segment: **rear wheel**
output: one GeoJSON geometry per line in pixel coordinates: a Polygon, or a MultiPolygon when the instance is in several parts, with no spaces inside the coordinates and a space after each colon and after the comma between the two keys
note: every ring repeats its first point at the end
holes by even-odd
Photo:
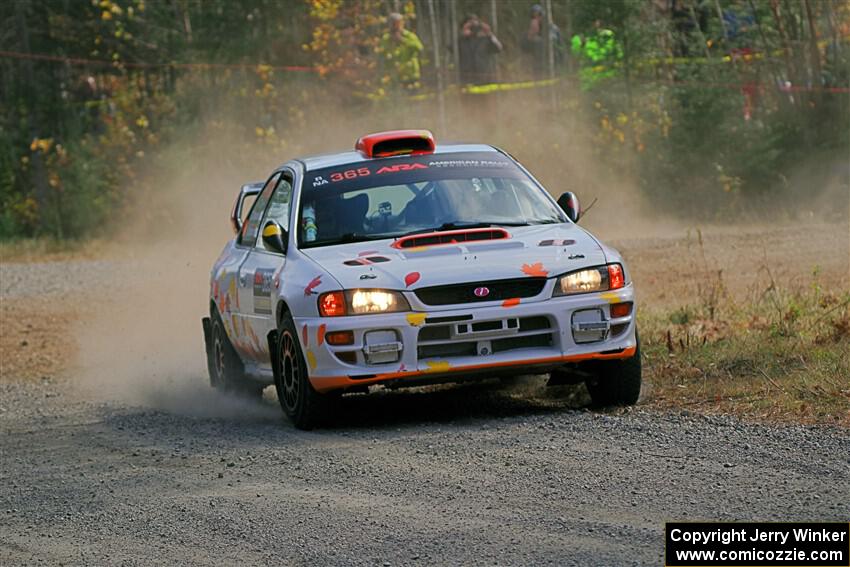
{"type": "Polygon", "coordinates": [[[286,313],[282,318],[277,338],[275,384],[280,404],[284,412],[297,429],[311,430],[321,423],[327,412],[328,396],[316,392],[309,380],[307,365],[298,340],[295,325],[290,315],[286,313]]]}
{"type": "Polygon", "coordinates": [[[252,382],[245,376],[243,364],[228,337],[221,319],[217,313],[212,313],[211,343],[209,367],[210,381],[212,386],[221,392],[242,397],[258,399],[262,396],[263,386],[252,382]]]}
{"type": "Polygon", "coordinates": [[[597,361],[593,363],[592,374],[585,382],[593,403],[598,406],[627,406],[634,405],[638,400],[641,388],[642,374],[639,337],[636,332],[637,347],[633,356],[627,359],[597,361]]]}

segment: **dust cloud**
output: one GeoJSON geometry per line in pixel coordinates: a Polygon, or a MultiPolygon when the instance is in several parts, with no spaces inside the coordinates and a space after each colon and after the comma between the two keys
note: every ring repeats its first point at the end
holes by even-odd
{"type": "Polygon", "coordinates": [[[396,108],[376,105],[367,109],[324,102],[300,109],[303,117],[299,127],[276,127],[283,149],[273,152],[257,150],[257,143],[218,125],[238,122],[219,109],[210,111],[216,119],[172,141],[170,161],[153,165],[147,175],[159,186],[155,194],[140,201],[119,220],[123,229],[115,238],[112,254],[116,267],[104,293],[93,302],[78,324],[79,356],[75,382],[88,397],[110,399],[176,413],[205,417],[273,419],[281,415],[269,390],[262,405],[230,400],[213,392],[208,383],[201,320],[208,312],[209,270],[226,241],[233,236],[227,218],[238,188],[242,183],[264,180],[274,167],[294,157],[350,149],[360,134],[387,129],[430,128],[439,141],[477,141],[498,145],[522,161],[555,196],[568,189],[577,193],[585,206],[598,199],[582,224],[606,240],[640,236],[684,235],[688,224],[653,213],[639,195],[637,184],[599,165],[591,149],[577,141],[588,137],[578,135],[588,127],[579,116],[554,117],[549,96],[532,93],[517,93],[491,100],[447,100],[444,121],[439,116],[437,100],[396,108]]]}

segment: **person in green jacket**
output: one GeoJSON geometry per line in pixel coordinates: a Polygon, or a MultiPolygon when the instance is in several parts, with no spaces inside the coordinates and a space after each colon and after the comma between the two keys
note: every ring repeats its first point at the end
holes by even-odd
{"type": "Polygon", "coordinates": [[[574,56],[578,58],[581,66],[580,78],[582,90],[589,90],[600,80],[614,76],[617,72],[616,66],[620,63],[623,57],[623,50],[612,31],[601,26],[600,22],[596,22],[596,29],[594,34],[583,38],[579,34],[574,35],[571,41],[571,50],[574,56]]]}
{"type": "Polygon", "coordinates": [[[390,83],[398,85],[410,90],[418,89],[420,85],[420,67],[419,54],[424,48],[422,42],[415,33],[405,28],[403,15],[393,12],[389,17],[390,30],[382,36],[379,49],[383,56],[390,83]]]}

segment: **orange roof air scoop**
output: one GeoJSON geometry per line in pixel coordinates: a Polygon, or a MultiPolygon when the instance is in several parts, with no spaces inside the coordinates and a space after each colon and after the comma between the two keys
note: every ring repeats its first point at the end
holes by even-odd
{"type": "Polygon", "coordinates": [[[432,133],[427,130],[395,130],[375,133],[360,137],[355,144],[355,150],[370,158],[395,156],[396,155],[413,155],[433,153],[435,149],[435,141],[432,133]]]}

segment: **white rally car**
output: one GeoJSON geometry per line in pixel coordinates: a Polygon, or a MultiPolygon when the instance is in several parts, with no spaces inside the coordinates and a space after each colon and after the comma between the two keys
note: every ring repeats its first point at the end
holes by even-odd
{"type": "Polygon", "coordinates": [[[578,226],[579,200],[567,191],[556,201],[513,157],[489,145],[436,145],[430,131],[410,130],[377,133],[359,138],[354,151],[294,160],[277,168],[266,182],[243,185],[230,216],[236,235],[226,246],[211,271],[210,316],[203,321],[211,385],[226,391],[259,396],[266,385],[274,384],[283,410],[298,428],[314,427],[340,392],[367,391],[372,384],[392,387],[498,376],[552,372],[551,381],[584,380],[595,404],[635,404],[641,387],[641,368],[633,286],[621,255],[578,226]],[[256,197],[243,223],[243,204],[248,196],[256,197]]]}

